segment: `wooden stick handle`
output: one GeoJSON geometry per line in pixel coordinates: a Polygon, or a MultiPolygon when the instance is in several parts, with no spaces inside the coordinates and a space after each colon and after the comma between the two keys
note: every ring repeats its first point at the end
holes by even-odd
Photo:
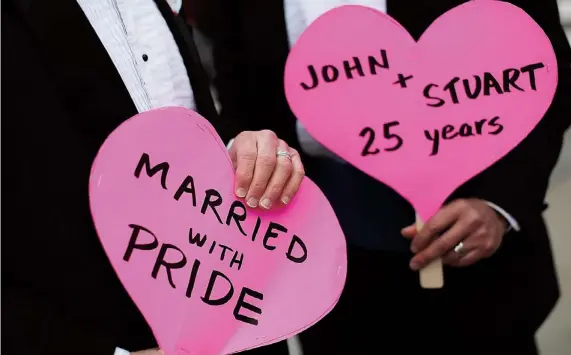
{"type": "MultiPolygon", "coordinates": [[[[440,257],[429,264],[419,271],[420,283],[422,288],[429,289],[438,289],[443,287],[444,283],[442,260],[440,257]]],[[[422,229],[424,223],[417,214],[416,219],[416,225],[418,230],[422,229]]]]}

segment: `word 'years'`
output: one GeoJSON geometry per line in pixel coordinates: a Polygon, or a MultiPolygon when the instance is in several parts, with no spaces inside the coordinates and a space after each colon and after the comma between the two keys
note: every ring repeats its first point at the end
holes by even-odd
{"type": "MultiPolygon", "coordinates": [[[[466,137],[481,136],[486,134],[491,135],[498,135],[504,130],[504,126],[500,122],[500,117],[496,116],[490,119],[482,119],[472,122],[474,123],[466,122],[458,126],[450,124],[445,125],[441,128],[429,130],[425,129],[424,134],[425,138],[433,143],[430,156],[434,156],[438,154],[442,140],[450,140],[459,137],[466,137]]],[[[397,127],[400,123],[396,121],[383,124],[383,140],[395,142],[393,144],[382,148],[384,151],[393,152],[399,149],[403,146],[404,142],[403,138],[397,133],[392,130],[393,127],[397,127]]],[[[378,155],[381,151],[376,140],[376,131],[370,127],[365,127],[360,131],[360,136],[367,139],[361,152],[361,156],[378,155]]]]}

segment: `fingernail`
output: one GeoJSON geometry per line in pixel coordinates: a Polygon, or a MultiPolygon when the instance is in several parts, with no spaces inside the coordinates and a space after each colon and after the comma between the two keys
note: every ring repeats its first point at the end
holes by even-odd
{"type": "Polygon", "coordinates": [[[261,201],[260,205],[264,208],[267,209],[270,209],[272,205],[271,201],[267,198],[265,198],[261,201]]]}
{"type": "Polygon", "coordinates": [[[411,262],[410,264],[410,268],[415,271],[419,269],[419,264],[416,262],[411,262]]]}
{"type": "Polygon", "coordinates": [[[246,202],[248,206],[252,208],[256,208],[258,205],[258,199],[254,198],[255,197],[250,197],[246,202]]]}
{"type": "Polygon", "coordinates": [[[244,188],[238,188],[236,191],[236,195],[241,198],[244,198],[245,197],[247,192],[246,191],[244,188]]]}
{"type": "Polygon", "coordinates": [[[418,251],[416,246],[411,246],[411,247],[410,249],[412,253],[417,253],[417,251],[418,251]]]}
{"type": "Polygon", "coordinates": [[[283,196],[281,200],[283,204],[288,204],[290,201],[290,197],[288,196],[283,196]]]}

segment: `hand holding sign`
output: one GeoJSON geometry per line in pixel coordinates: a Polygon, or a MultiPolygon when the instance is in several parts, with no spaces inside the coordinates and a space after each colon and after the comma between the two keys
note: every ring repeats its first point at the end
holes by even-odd
{"type": "Polygon", "coordinates": [[[469,1],[449,11],[436,20],[417,42],[392,18],[373,9],[357,6],[339,7],[319,17],[299,39],[288,58],[285,73],[285,91],[292,110],[314,137],[331,150],[358,168],[395,189],[413,205],[422,220],[430,219],[455,189],[505,155],[530,133],[546,112],[554,95],[557,83],[557,64],[555,54],[547,37],[538,25],[522,10],[504,1],[469,1]]]}
{"type": "Polygon", "coordinates": [[[234,172],[226,149],[210,124],[194,112],[179,108],[169,108],[144,113],[124,123],[112,133],[103,145],[94,163],[90,180],[90,200],[93,218],[101,241],[111,262],[121,281],[147,320],[166,355],[186,354],[209,355],[227,354],[275,342],[291,336],[312,325],[331,310],[337,301],[344,284],[346,271],[346,250],[342,231],[327,200],[315,185],[306,178],[289,207],[272,211],[246,209],[245,205],[234,198],[234,172]]]}

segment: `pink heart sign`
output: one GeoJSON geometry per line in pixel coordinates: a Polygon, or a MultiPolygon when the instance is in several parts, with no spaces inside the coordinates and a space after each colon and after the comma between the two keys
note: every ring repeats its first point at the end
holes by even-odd
{"type": "Polygon", "coordinates": [[[424,221],[432,216],[456,188],[494,163],[515,147],[534,129],[550,105],[557,87],[557,63],[553,48],[545,33],[523,10],[503,1],[478,0],[468,2],[449,11],[438,18],[416,42],[405,29],[390,17],[373,9],[359,6],[345,6],[334,9],[319,17],[301,36],[290,53],[285,70],[285,93],[293,112],[312,136],[349,163],[396,190],[413,205],[424,221]]]}
{"type": "Polygon", "coordinates": [[[347,267],[345,238],[331,206],[320,190],[308,179],[304,180],[298,194],[287,207],[272,212],[249,209],[233,195],[234,170],[225,147],[212,126],[196,113],[182,108],[166,108],[143,113],[125,122],[114,131],[103,144],[93,164],[89,186],[92,215],[100,240],[121,282],[141,311],[166,355],[209,355],[228,354],[272,343],[290,337],[317,322],[335,306],[344,285],[347,267]]]}

